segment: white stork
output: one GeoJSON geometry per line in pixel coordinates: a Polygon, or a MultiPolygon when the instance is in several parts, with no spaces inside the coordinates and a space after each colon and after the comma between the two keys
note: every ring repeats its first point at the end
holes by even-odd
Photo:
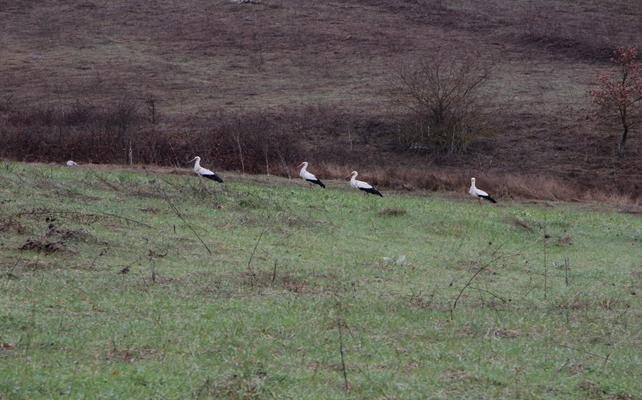
{"type": "Polygon", "coordinates": [[[72,160],[68,160],[66,163],[67,166],[70,167],[74,167],[78,166],[78,162],[77,164],[76,162],[72,160]]]}
{"type": "Polygon", "coordinates": [[[197,155],[195,158],[189,161],[190,162],[195,161],[194,168],[193,166],[193,171],[198,175],[202,177],[222,183],[223,181],[216,173],[208,169],[204,168],[200,166],[200,162],[201,158],[197,155]]]}
{"type": "Polygon", "coordinates": [[[366,182],[362,181],[356,179],[358,172],[354,170],[351,174],[351,176],[346,178],[350,178],[350,185],[354,188],[360,190],[364,192],[364,194],[368,193],[376,195],[383,197],[383,195],[373,186],[366,182]]]}
{"type": "Polygon", "coordinates": [[[496,200],[491,197],[488,193],[477,188],[475,184],[475,177],[471,178],[471,185],[469,189],[469,194],[474,197],[478,199],[480,206],[481,204],[481,200],[484,199],[491,202],[492,203],[496,203],[496,200]]]}
{"type": "Polygon", "coordinates": [[[323,188],[325,188],[325,186],[323,182],[318,179],[315,175],[307,171],[308,163],[309,162],[304,162],[297,166],[297,168],[301,167],[300,173],[299,174],[301,178],[308,182],[312,184],[316,184],[323,188]]]}

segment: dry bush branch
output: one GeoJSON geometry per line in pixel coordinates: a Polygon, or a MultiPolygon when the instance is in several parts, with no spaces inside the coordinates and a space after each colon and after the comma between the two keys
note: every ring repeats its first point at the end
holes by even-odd
{"type": "MultiPolygon", "coordinates": [[[[251,264],[257,249],[263,236],[267,231],[270,227],[267,227],[263,229],[258,237],[252,252],[249,258],[247,265],[248,272],[251,274],[249,275],[253,277],[256,275],[251,266],[251,264]]],[[[276,271],[276,266],[275,269],[276,271]]]]}
{"type": "Polygon", "coordinates": [[[197,238],[207,251],[209,255],[213,254],[211,250],[192,226],[188,222],[182,214],[178,209],[171,201],[167,195],[160,189],[162,193],[165,201],[166,201],[172,210],[183,222],[194,235],[197,238]]]}
{"type": "Polygon", "coordinates": [[[494,249],[490,255],[490,259],[486,263],[482,264],[468,280],[456,296],[450,309],[450,319],[454,321],[454,312],[457,306],[459,300],[466,289],[471,286],[474,279],[485,270],[495,263],[500,260],[503,256],[500,252],[502,246],[500,245],[494,249]]]}
{"type": "Polygon", "coordinates": [[[404,120],[400,121],[399,141],[408,149],[434,151],[449,154],[462,152],[472,140],[487,135],[485,128],[487,121],[480,103],[480,90],[489,79],[490,67],[480,61],[476,55],[472,54],[460,59],[455,59],[444,52],[439,52],[429,59],[425,59],[414,65],[403,67],[398,74],[392,96],[392,102],[406,112],[404,120]]]}

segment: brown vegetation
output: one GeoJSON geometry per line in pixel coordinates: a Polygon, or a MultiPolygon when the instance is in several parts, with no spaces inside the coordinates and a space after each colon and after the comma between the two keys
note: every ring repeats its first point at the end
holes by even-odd
{"type": "Polygon", "coordinates": [[[615,50],[613,60],[617,67],[614,71],[602,75],[598,80],[598,88],[591,91],[593,101],[599,108],[598,115],[606,119],[615,118],[620,124],[622,131],[618,146],[618,153],[623,154],[630,128],[642,119],[642,64],[638,56],[638,50],[634,48],[620,48],[615,50]]]}
{"type": "Polygon", "coordinates": [[[635,2],[582,0],[571,3],[559,0],[512,2],[505,0],[416,1],[412,2],[367,0],[320,2],[304,0],[295,3],[277,0],[243,4],[199,0],[132,3],[124,0],[101,3],[90,1],[57,2],[15,1],[0,10],[5,45],[0,51],[0,156],[16,159],[64,162],[68,158],[83,162],[148,163],[179,166],[197,153],[215,168],[257,173],[283,174],[303,159],[317,165],[327,162],[326,171],[347,167],[381,179],[376,184],[440,190],[464,187],[472,173],[502,194],[537,198],[582,199],[584,195],[639,197],[642,193],[642,137],[631,137],[622,158],[613,158],[613,134],[590,119],[590,90],[597,72],[606,69],[613,49],[619,46],[639,46],[639,7],[635,2]],[[432,58],[441,52],[460,60],[474,47],[481,61],[495,66],[482,97],[493,93],[492,106],[485,100],[483,111],[491,116],[492,138],[472,140],[463,154],[451,155],[411,151],[398,138],[405,116],[390,108],[389,98],[392,78],[402,65],[432,58]]]}
{"type": "MultiPolygon", "coordinates": [[[[227,169],[238,169],[247,172],[269,172],[270,164],[277,166],[296,161],[298,143],[278,131],[285,126],[276,127],[269,115],[261,114],[243,117],[221,112],[203,122],[201,127],[181,133],[157,129],[151,120],[142,115],[138,104],[128,101],[102,107],[77,103],[70,106],[26,109],[9,112],[0,135],[4,145],[0,153],[27,161],[55,161],[72,159],[83,162],[106,163],[139,163],[183,165],[191,154],[200,154],[204,159],[215,160],[219,167],[227,169]],[[266,132],[270,132],[269,140],[265,140],[266,132]]],[[[297,121],[283,121],[296,125],[297,121]]]]}
{"type": "Polygon", "coordinates": [[[39,239],[30,239],[32,238],[26,240],[24,244],[18,249],[23,250],[31,250],[48,254],[62,251],[66,251],[67,249],[64,243],[60,241],[50,241],[46,239],[41,240],[39,239]]]}

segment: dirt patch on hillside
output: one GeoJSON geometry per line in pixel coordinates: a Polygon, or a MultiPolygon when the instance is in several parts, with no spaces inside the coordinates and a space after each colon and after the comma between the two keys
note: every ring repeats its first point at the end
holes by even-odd
{"type": "Polygon", "coordinates": [[[68,251],[67,247],[64,242],[60,241],[54,241],[35,239],[28,239],[18,248],[21,250],[29,250],[49,254],[68,251]]]}
{"type": "Polygon", "coordinates": [[[0,219],[0,232],[9,232],[19,234],[23,234],[27,231],[26,227],[19,222],[13,217],[6,217],[0,219]]]}

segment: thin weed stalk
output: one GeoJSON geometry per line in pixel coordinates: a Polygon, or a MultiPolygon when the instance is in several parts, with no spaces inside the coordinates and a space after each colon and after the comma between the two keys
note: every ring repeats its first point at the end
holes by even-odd
{"type": "Polygon", "coordinates": [[[336,320],[337,328],[339,336],[339,347],[341,363],[342,373],[343,378],[344,382],[344,389],[347,393],[350,389],[350,386],[348,376],[346,364],[345,351],[343,331],[343,326],[345,323],[339,315],[336,320]]]}
{"type": "MultiPolygon", "coordinates": [[[[254,283],[254,278],[256,275],[251,265],[253,259],[257,249],[263,236],[267,231],[270,227],[265,227],[261,232],[257,239],[254,247],[250,256],[247,264],[247,268],[249,273],[252,278],[252,283],[254,283]]],[[[276,273],[276,263],[275,265],[274,274],[276,273]]]]}
{"type": "Polygon", "coordinates": [[[547,240],[549,236],[547,233],[547,226],[546,217],[545,217],[543,228],[544,232],[543,239],[543,258],[544,276],[543,274],[544,282],[544,299],[547,299],[548,289],[548,264],[547,240]]]}
{"type": "Polygon", "coordinates": [[[168,204],[172,210],[181,220],[188,228],[200,242],[207,251],[209,255],[213,254],[211,250],[203,240],[201,237],[188,222],[185,218],[171,201],[167,195],[160,189],[164,199],[168,204]]]}
{"type": "Polygon", "coordinates": [[[466,289],[471,286],[473,280],[491,265],[497,261],[501,258],[501,254],[499,252],[502,246],[498,246],[491,255],[491,259],[486,263],[480,266],[461,289],[458,294],[455,298],[452,305],[450,309],[450,321],[454,320],[454,312],[457,306],[458,302],[466,289]]]}

